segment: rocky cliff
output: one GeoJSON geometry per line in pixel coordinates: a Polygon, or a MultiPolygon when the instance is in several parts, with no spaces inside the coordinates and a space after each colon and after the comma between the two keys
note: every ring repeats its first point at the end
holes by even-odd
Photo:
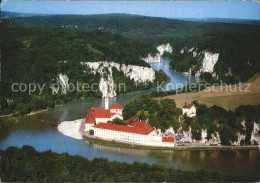
{"type": "Polygon", "coordinates": [[[140,83],[149,82],[153,82],[155,78],[155,71],[151,68],[139,66],[131,65],[120,64],[112,62],[102,61],[98,62],[81,62],[81,65],[85,65],[86,67],[90,68],[92,73],[94,74],[99,73],[101,76],[99,84],[99,89],[102,93],[103,98],[104,97],[112,97],[116,96],[116,88],[113,78],[113,73],[112,69],[114,68],[118,71],[121,72],[127,77],[135,82],[140,83]]]}
{"type": "Polygon", "coordinates": [[[172,53],[172,48],[170,44],[168,43],[166,44],[159,45],[157,48],[158,52],[159,53],[156,53],[153,57],[151,54],[147,54],[149,55],[145,58],[141,58],[146,62],[149,63],[155,62],[159,62],[161,61],[161,57],[165,52],[172,53]]]}
{"type": "Polygon", "coordinates": [[[57,78],[56,79],[57,82],[50,86],[51,90],[52,88],[52,93],[55,94],[57,94],[60,90],[61,94],[66,94],[67,92],[67,90],[69,85],[68,81],[69,83],[69,79],[67,75],[65,74],[58,74],[57,78]]]}
{"type": "MultiPolygon", "coordinates": [[[[216,144],[221,144],[221,140],[220,137],[219,132],[214,132],[216,133],[211,134],[211,138],[208,141],[207,137],[207,133],[208,135],[207,129],[202,129],[201,132],[201,139],[202,140],[198,141],[192,138],[192,135],[191,128],[190,126],[188,131],[184,131],[181,126],[178,130],[178,133],[181,138],[180,137],[180,142],[186,142],[190,143],[197,142],[209,145],[209,144],[213,144],[218,145],[216,144]]],[[[250,140],[251,144],[253,144],[257,143],[259,146],[260,142],[260,129],[259,124],[254,122],[253,128],[251,134],[250,140]]],[[[237,134],[237,140],[230,144],[235,145],[240,145],[241,143],[241,141],[245,141],[246,136],[243,134],[239,132],[237,134]]],[[[164,134],[159,134],[162,135],[167,135],[170,133],[174,134],[175,136],[177,135],[175,131],[174,131],[172,127],[170,127],[170,128],[166,130],[164,134]]],[[[242,121],[241,123],[244,128],[244,130],[246,130],[245,123],[245,121],[242,121]]]]}
{"type": "Polygon", "coordinates": [[[197,71],[196,75],[199,76],[200,76],[201,73],[207,72],[212,73],[213,76],[215,76],[214,69],[214,67],[217,62],[219,57],[219,53],[212,53],[205,51],[204,53],[204,57],[202,61],[202,66],[199,71],[197,71]]]}
{"type": "Polygon", "coordinates": [[[216,73],[214,71],[214,67],[217,62],[219,58],[219,53],[213,53],[209,51],[205,50],[201,51],[196,47],[188,48],[184,47],[186,48],[182,48],[179,53],[179,60],[173,60],[173,63],[176,65],[180,64],[180,65],[184,64],[182,63],[185,59],[185,62],[190,62],[189,66],[188,67],[190,68],[186,68],[186,70],[181,72],[186,72],[193,73],[197,76],[200,76],[202,73],[207,72],[211,73],[214,78],[216,75],[216,73]],[[176,63],[176,62],[180,62],[181,63],[176,63]]]}

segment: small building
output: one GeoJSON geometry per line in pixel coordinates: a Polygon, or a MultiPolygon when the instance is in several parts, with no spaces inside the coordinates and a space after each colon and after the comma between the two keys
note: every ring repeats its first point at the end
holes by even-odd
{"type": "Polygon", "coordinates": [[[187,114],[188,117],[192,117],[196,116],[196,107],[195,106],[191,104],[186,104],[185,102],[185,105],[183,107],[182,112],[183,110],[183,115],[186,114],[187,114]]]}

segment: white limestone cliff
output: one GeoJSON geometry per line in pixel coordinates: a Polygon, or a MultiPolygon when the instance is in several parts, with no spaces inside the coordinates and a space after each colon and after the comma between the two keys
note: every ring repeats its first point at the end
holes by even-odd
{"type": "Polygon", "coordinates": [[[251,138],[250,140],[252,144],[255,142],[257,142],[258,145],[260,145],[260,133],[259,129],[260,131],[259,124],[260,123],[255,123],[254,121],[253,131],[252,129],[251,138]]]}
{"type": "Polygon", "coordinates": [[[157,49],[159,52],[159,53],[161,57],[164,53],[165,52],[172,53],[172,48],[170,44],[168,42],[167,44],[163,44],[158,46],[157,49]]]}
{"type": "Polygon", "coordinates": [[[154,63],[161,62],[161,57],[159,53],[158,53],[154,56],[150,55],[152,54],[147,54],[149,55],[145,58],[143,58],[141,59],[148,63],[154,63]]]}
{"type": "Polygon", "coordinates": [[[153,82],[155,78],[155,71],[151,68],[139,66],[131,65],[120,64],[112,62],[102,61],[99,62],[81,62],[81,64],[86,66],[92,70],[90,71],[94,74],[98,73],[102,76],[101,77],[99,85],[99,89],[102,93],[103,98],[104,97],[112,97],[116,96],[115,86],[113,78],[112,68],[116,68],[118,71],[123,72],[124,75],[129,78],[135,82],[140,83],[149,82],[153,82]]]}
{"type": "Polygon", "coordinates": [[[195,47],[192,47],[192,48],[188,50],[188,54],[189,53],[193,51],[195,47]]]}
{"type": "Polygon", "coordinates": [[[214,76],[214,67],[218,60],[219,54],[220,53],[212,53],[205,51],[204,53],[204,57],[202,62],[202,66],[200,70],[196,73],[196,76],[200,76],[201,73],[206,72],[212,73],[214,76]]]}
{"type": "Polygon", "coordinates": [[[207,129],[202,129],[201,134],[201,141],[202,143],[206,143],[207,141],[207,129]]]}
{"type": "Polygon", "coordinates": [[[56,79],[57,81],[58,82],[52,85],[51,86],[50,88],[52,89],[52,93],[55,94],[57,94],[60,90],[62,94],[66,94],[67,92],[67,90],[69,85],[68,81],[69,83],[69,79],[67,75],[65,74],[58,74],[57,78],[56,79]]]}
{"type": "Polygon", "coordinates": [[[168,43],[166,44],[162,44],[157,47],[157,49],[159,53],[156,53],[155,56],[152,56],[151,54],[147,54],[149,55],[145,58],[143,58],[141,59],[148,63],[159,62],[161,61],[161,57],[165,52],[172,53],[172,46],[168,43]]]}

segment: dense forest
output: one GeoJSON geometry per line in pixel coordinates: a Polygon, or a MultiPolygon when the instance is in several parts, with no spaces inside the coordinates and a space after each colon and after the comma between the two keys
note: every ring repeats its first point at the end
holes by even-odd
{"type": "Polygon", "coordinates": [[[176,102],[172,99],[166,99],[158,100],[152,99],[151,95],[143,95],[135,100],[128,103],[125,107],[123,111],[124,119],[128,119],[138,113],[140,120],[144,120],[149,119],[148,122],[150,124],[154,127],[163,131],[163,132],[170,127],[174,127],[173,128],[176,133],[181,126],[184,131],[188,131],[190,126],[192,130],[192,138],[197,140],[201,140],[201,133],[202,129],[207,129],[207,137],[208,141],[211,137],[211,134],[219,133],[222,146],[223,145],[229,145],[233,142],[237,141],[238,137],[238,133],[246,135],[245,141],[241,141],[241,145],[251,144],[250,140],[253,127],[254,123],[260,123],[260,115],[258,111],[260,111],[260,105],[254,106],[240,106],[233,111],[231,110],[227,110],[221,107],[217,106],[208,107],[204,104],[200,104],[196,101],[193,102],[197,109],[196,116],[192,118],[185,116],[187,115],[182,116],[182,110],[176,107],[176,102]],[[245,127],[240,123],[245,120],[245,127]]]}
{"type": "MultiPolygon", "coordinates": [[[[219,23],[197,22],[122,14],[108,14],[106,15],[67,15],[35,16],[3,19],[3,23],[1,23],[1,38],[3,80],[6,82],[1,83],[1,101],[4,114],[12,112],[24,114],[30,111],[62,104],[71,99],[90,96],[97,97],[101,96],[100,92],[84,94],[85,93],[71,93],[65,96],[63,95],[50,96],[43,91],[42,97],[36,96],[29,97],[23,93],[17,93],[16,96],[10,96],[10,84],[17,82],[31,82],[31,78],[34,78],[34,82],[50,81],[57,77],[57,73],[66,73],[69,77],[71,82],[78,81],[82,82],[87,81],[92,82],[97,80],[100,76],[87,73],[80,73],[81,67],[78,63],[81,61],[93,61],[106,60],[135,65],[150,66],[140,59],[150,53],[157,53],[156,47],[161,44],[170,43],[173,49],[172,55],[168,53],[163,56],[171,58],[171,68],[182,72],[191,70],[194,75],[201,68],[204,52],[219,53],[219,57],[217,62],[214,67],[216,77],[212,77],[212,73],[202,73],[201,77],[207,82],[217,82],[221,80],[227,83],[233,83],[247,80],[256,73],[260,71],[260,54],[259,50],[260,34],[260,26],[254,25],[219,23]],[[198,56],[193,57],[193,52],[187,51],[193,47],[198,56]],[[184,54],[179,53],[183,48],[184,54]],[[29,107],[29,103],[34,105],[29,107]],[[24,103],[17,105],[13,104],[24,103]]],[[[122,73],[115,71],[114,78],[115,82],[126,82],[129,89],[129,92],[153,87],[155,83],[149,83],[149,86],[141,86],[135,87],[133,82],[126,77],[122,77],[122,73]]],[[[165,80],[166,76],[162,73],[156,72],[157,80],[165,80]]]]}
{"type": "MultiPolygon", "coordinates": [[[[143,66],[150,67],[150,65],[140,59],[140,51],[143,44],[136,41],[111,32],[99,30],[83,30],[52,28],[29,28],[11,25],[2,22],[0,26],[1,34],[1,60],[2,64],[1,98],[1,110],[2,114],[14,113],[19,114],[25,114],[31,111],[63,104],[72,99],[84,97],[101,97],[101,92],[71,92],[66,95],[60,94],[53,95],[49,86],[55,82],[58,74],[67,74],[70,83],[99,83],[100,76],[92,74],[89,69],[82,66],[79,62],[112,61],[122,64],[143,66]],[[29,83],[35,83],[46,86],[39,96],[39,88],[30,95],[26,92],[11,92],[11,87],[13,83],[27,83],[27,88],[29,83]]],[[[127,90],[121,92],[130,92],[154,87],[157,81],[167,81],[167,76],[161,71],[156,71],[154,83],[148,83],[145,85],[134,86],[134,81],[124,76],[122,72],[118,72],[114,69],[113,74],[115,84],[121,83],[125,83],[127,90]]],[[[120,94],[119,89],[116,94],[120,94]]]]}
{"type": "Polygon", "coordinates": [[[51,151],[47,151],[39,153],[33,147],[27,146],[23,146],[22,148],[10,147],[5,151],[0,150],[1,159],[0,170],[0,176],[2,181],[7,182],[84,182],[249,182],[258,181],[260,177],[251,177],[229,176],[220,175],[216,173],[209,173],[204,171],[190,172],[186,172],[158,165],[151,165],[144,163],[138,163],[136,162],[132,164],[122,163],[116,161],[110,162],[106,159],[101,158],[97,159],[89,160],[79,156],[71,156],[66,153],[58,154],[51,151]]]}
{"type": "MultiPolygon", "coordinates": [[[[161,44],[170,43],[173,48],[173,53],[164,55],[172,59],[171,64],[172,69],[182,72],[188,72],[190,69],[194,75],[201,67],[205,51],[212,53],[219,53],[219,58],[217,64],[213,67],[216,74],[215,80],[222,80],[228,83],[234,83],[240,81],[245,81],[254,75],[255,73],[260,72],[260,50],[260,26],[254,25],[236,24],[186,21],[171,19],[121,14],[109,14],[105,15],[86,15],[82,16],[76,15],[69,15],[37,16],[22,18],[13,18],[7,19],[4,21],[16,24],[31,27],[60,27],[74,29],[97,29],[106,30],[112,32],[119,33],[124,36],[139,40],[144,46],[140,51],[143,56],[156,52],[156,47],[161,44]],[[193,47],[198,56],[193,57],[193,52],[188,52],[193,47]],[[183,49],[185,53],[179,53],[183,49]]],[[[202,75],[203,78],[209,75],[202,75]]]]}

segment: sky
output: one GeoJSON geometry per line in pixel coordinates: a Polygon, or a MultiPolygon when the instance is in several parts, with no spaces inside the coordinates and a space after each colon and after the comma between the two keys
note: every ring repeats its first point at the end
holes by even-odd
{"type": "Polygon", "coordinates": [[[1,11],[5,11],[27,13],[52,14],[82,14],[86,15],[93,14],[122,13],[123,13],[157,17],[176,18],[225,18],[248,19],[255,19],[260,20],[260,2],[254,1],[34,1],[24,1],[9,0],[5,1],[2,1],[1,7],[1,11]]]}

